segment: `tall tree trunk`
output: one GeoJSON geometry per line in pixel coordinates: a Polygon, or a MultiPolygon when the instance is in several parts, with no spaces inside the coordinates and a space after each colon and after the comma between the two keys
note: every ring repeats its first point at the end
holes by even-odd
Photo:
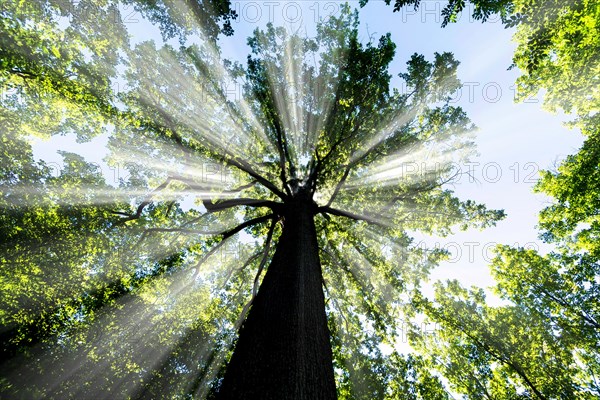
{"type": "Polygon", "coordinates": [[[273,258],[246,320],[243,325],[232,357],[227,367],[223,383],[218,397],[222,399],[333,399],[337,399],[333,372],[331,347],[325,310],[320,261],[312,205],[305,201],[296,201],[286,207],[283,230],[273,258]]]}

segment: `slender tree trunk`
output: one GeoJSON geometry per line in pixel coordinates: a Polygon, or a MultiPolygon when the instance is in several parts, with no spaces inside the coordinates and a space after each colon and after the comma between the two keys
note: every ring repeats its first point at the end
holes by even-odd
{"type": "Polygon", "coordinates": [[[247,318],[242,327],[233,355],[227,368],[218,399],[305,399],[309,400],[324,399],[337,399],[333,372],[331,347],[325,310],[321,269],[314,220],[314,211],[308,202],[297,201],[286,207],[283,230],[273,258],[247,318]]]}

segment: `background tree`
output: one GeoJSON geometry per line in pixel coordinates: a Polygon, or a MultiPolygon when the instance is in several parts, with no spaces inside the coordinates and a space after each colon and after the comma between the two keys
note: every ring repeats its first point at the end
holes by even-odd
{"type": "MultiPolygon", "coordinates": [[[[417,328],[413,330],[412,343],[425,357],[430,367],[441,372],[449,381],[455,391],[471,398],[541,398],[545,399],[594,398],[599,397],[598,372],[599,316],[598,259],[594,241],[589,241],[589,235],[594,233],[594,227],[589,227],[571,235],[564,235],[564,229],[557,231],[552,223],[549,230],[543,232],[542,237],[554,245],[554,250],[544,256],[533,250],[500,245],[496,250],[497,254],[491,265],[492,274],[496,282],[495,291],[507,305],[488,307],[482,289],[467,290],[454,281],[438,285],[434,301],[423,298],[414,302],[416,309],[426,313],[429,322],[440,324],[442,329],[434,337],[420,334],[417,328]]],[[[546,215],[556,212],[554,204],[540,212],[540,226],[546,226],[546,215]]],[[[543,179],[538,186],[546,184],[543,179]]]]}
{"type": "MultiPolygon", "coordinates": [[[[492,14],[498,14],[507,28],[516,27],[514,39],[517,44],[512,67],[518,67],[522,74],[517,81],[517,99],[523,100],[535,95],[544,89],[544,105],[551,111],[562,110],[567,113],[574,113],[577,117],[576,124],[586,136],[598,131],[597,112],[599,106],[598,87],[599,50],[600,7],[595,1],[579,0],[564,2],[556,0],[527,1],[516,0],[482,1],[478,0],[468,1],[451,0],[442,11],[443,19],[442,26],[455,21],[466,11],[472,11],[472,16],[485,22],[492,14]]],[[[402,7],[410,5],[418,8],[420,0],[399,0],[394,3],[394,11],[399,11],[402,7]]],[[[364,6],[367,0],[360,3],[364,6]]]]}
{"type": "MultiPolygon", "coordinates": [[[[441,12],[443,17],[442,26],[446,26],[449,23],[457,21],[465,10],[466,7],[468,11],[473,11],[472,16],[478,20],[487,21],[491,15],[499,14],[504,22],[508,21],[514,9],[514,0],[473,0],[466,2],[463,0],[449,0],[441,12]]],[[[399,12],[403,7],[412,6],[416,9],[420,6],[422,0],[395,0],[393,6],[393,12],[399,12]]],[[[365,6],[369,0],[360,0],[361,7],[365,6]]],[[[384,0],[387,5],[391,5],[391,0],[384,0]]]]}
{"type": "MultiPolygon", "coordinates": [[[[597,89],[600,77],[600,4],[592,1],[516,1],[472,1],[470,8],[465,1],[450,1],[443,11],[443,26],[457,19],[468,8],[475,18],[485,21],[491,14],[499,13],[507,28],[516,26],[515,40],[517,44],[512,67],[518,67],[522,74],[517,81],[518,100],[527,99],[544,90],[544,107],[553,112],[562,111],[576,116],[569,126],[579,128],[586,138],[579,153],[568,157],[553,171],[544,171],[534,190],[550,197],[552,203],[540,213],[541,239],[555,247],[547,256],[528,249],[499,246],[492,267],[497,292],[509,305],[489,308],[479,289],[466,290],[454,282],[438,285],[435,300],[422,299],[419,309],[444,328],[435,338],[414,333],[413,344],[429,355],[428,363],[449,380],[454,390],[473,398],[596,398],[598,394],[598,254],[596,246],[598,234],[598,143],[600,102],[597,89]]],[[[419,6],[420,1],[395,1],[394,12],[407,5],[419,6]]]]}
{"type": "MultiPolygon", "coordinates": [[[[580,379],[587,373],[582,370],[572,352],[572,348],[565,345],[570,342],[547,315],[547,310],[541,310],[525,302],[515,301],[508,306],[488,306],[482,289],[476,288],[469,290],[463,288],[455,281],[450,281],[445,284],[437,283],[435,301],[423,300],[422,306],[430,321],[437,323],[440,329],[433,335],[424,335],[415,330],[412,336],[413,343],[423,354],[432,368],[439,371],[449,382],[453,390],[471,399],[532,398],[548,399],[565,398],[594,398],[580,379]]],[[[509,295],[504,298],[513,300],[509,295]]],[[[533,266],[526,265],[527,270],[533,266]]]]}
{"type": "Polygon", "coordinates": [[[409,231],[449,233],[452,227],[488,226],[504,215],[469,201],[461,201],[442,185],[452,178],[450,163],[470,156],[473,126],[460,108],[449,105],[450,95],[460,84],[456,77],[457,63],[449,53],[435,54],[433,62],[414,54],[401,76],[411,91],[404,93],[391,89],[388,68],[396,48],[387,34],[374,44],[358,41],[358,18],[346,6],[341,16],[319,24],[316,39],[303,38],[271,26],[248,39],[252,50],[247,66],[222,62],[212,31],[183,16],[192,15],[195,5],[168,8],[140,5],[150,20],[165,17],[164,32],[184,21],[192,28],[180,31],[179,44],[144,41],[130,46],[125,36],[117,59],[83,35],[84,25],[61,26],[52,4],[30,18],[16,8],[2,15],[7,43],[16,48],[4,58],[3,84],[17,90],[3,101],[3,112],[14,135],[4,156],[11,163],[3,172],[3,227],[9,239],[2,268],[3,338],[14,358],[2,364],[2,392],[12,396],[83,397],[102,391],[118,397],[198,396],[258,391],[262,397],[291,395],[366,398],[405,395],[415,398],[446,398],[441,381],[426,370],[420,357],[381,356],[380,343],[394,343],[407,295],[418,290],[429,269],[447,254],[414,246],[409,231]],[[108,162],[124,164],[129,176],[109,185],[94,167],[77,155],[65,154],[66,170],[56,178],[27,150],[11,152],[35,122],[41,132],[76,132],[81,139],[102,133],[109,137],[108,162]],[[439,167],[408,175],[401,171],[402,162],[426,160],[439,167]],[[51,50],[63,32],[72,32],[71,50],[64,56],[51,50]],[[238,80],[245,84],[244,98],[229,99],[223,84],[238,80]],[[298,365],[315,369],[318,380],[296,375],[298,365]],[[308,354],[292,365],[281,363],[286,353],[308,354]],[[77,112],[90,125],[78,133],[77,112]],[[50,247],[42,253],[33,250],[40,241],[50,247]],[[96,78],[80,78],[82,65],[96,78]],[[33,109],[57,125],[50,129],[33,109]],[[111,89],[113,82],[126,83],[117,94],[111,89]],[[269,380],[274,371],[283,384],[273,385],[269,380]],[[233,340],[240,330],[240,337],[231,356],[233,340]],[[255,343],[266,352],[252,354],[255,343]],[[281,321],[269,314],[280,309],[281,321]],[[42,30],[30,28],[43,19],[42,30]],[[26,282],[37,282],[25,292],[26,282]],[[321,341],[310,346],[313,336],[321,341]]]}

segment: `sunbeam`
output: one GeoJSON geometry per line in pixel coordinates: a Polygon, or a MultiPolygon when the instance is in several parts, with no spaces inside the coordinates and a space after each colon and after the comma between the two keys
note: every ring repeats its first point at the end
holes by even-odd
{"type": "Polygon", "coordinates": [[[0,22],[14,40],[0,69],[0,82],[18,90],[2,97],[0,121],[7,126],[0,166],[0,234],[7,236],[0,246],[0,272],[2,341],[8,361],[0,363],[0,394],[56,398],[304,398],[335,398],[348,375],[360,394],[371,388],[361,369],[383,363],[381,345],[396,340],[403,311],[442,255],[413,246],[410,232],[449,234],[454,226],[489,226],[504,215],[471,201],[460,201],[448,188],[454,176],[453,166],[471,155],[473,126],[462,109],[451,105],[449,95],[459,84],[453,54],[413,55],[401,74],[390,70],[397,48],[389,34],[362,42],[358,14],[347,5],[317,24],[315,38],[306,37],[306,29],[258,25],[246,42],[250,52],[244,62],[223,59],[221,37],[230,34],[235,13],[229,2],[173,0],[145,2],[111,0],[107,3],[85,0],[72,11],[51,1],[27,17],[19,10],[0,14],[0,22]],[[99,148],[59,151],[64,166],[55,172],[25,140],[34,136],[52,138],[62,134],[81,142],[107,138],[99,148]],[[82,10],[98,6],[103,16],[112,8],[121,18],[112,28],[86,19],[82,10]],[[126,26],[122,15],[131,6],[138,21],[136,26],[126,26]],[[392,84],[395,73],[412,91],[402,94],[392,84]],[[298,397],[289,391],[306,386],[310,390],[298,397]],[[108,40],[112,32],[120,38],[113,48],[108,40]]]}
{"type": "Polygon", "coordinates": [[[442,152],[438,149],[432,148],[428,146],[422,146],[416,149],[403,150],[397,154],[383,158],[380,163],[375,164],[363,170],[356,176],[349,178],[342,190],[351,190],[363,187],[406,185],[416,185],[437,180],[444,177],[444,175],[450,175],[449,169],[458,163],[460,156],[459,152],[442,152]]]}
{"type": "MultiPolygon", "coordinates": [[[[45,391],[50,396],[60,397],[85,396],[88,390],[100,390],[108,378],[112,383],[105,397],[120,396],[133,396],[148,389],[152,379],[158,379],[159,386],[162,378],[154,375],[167,363],[171,363],[187,351],[194,355],[178,367],[180,372],[170,384],[189,388],[197,380],[201,381],[197,391],[206,393],[230,344],[221,344],[221,350],[217,350],[215,333],[222,334],[222,330],[237,331],[242,320],[229,328],[219,308],[223,300],[216,288],[226,284],[234,264],[245,257],[244,244],[238,243],[233,249],[224,249],[206,260],[202,253],[194,257],[189,256],[183,267],[178,267],[168,274],[159,276],[140,288],[91,313],[73,315],[74,320],[80,317],[90,320],[83,331],[75,329],[58,339],[58,345],[70,343],[75,347],[63,354],[45,351],[41,345],[31,350],[39,356],[34,360],[17,364],[7,377],[14,382],[25,382],[45,391]],[[61,365],[60,369],[48,374],[36,374],[35,369],[51,370],[50,365],[61,365]],[[193,351],[188,350],[191,333],[194,337],[193,351]],[[83,378],[87,381],[85,388],[79,385],[83,378]],[[116,381],[110,378],[120,376],[116,381]],[[214,324],[219,324],[219,332],[214,324]]],[[[136,246],[136,264],[145,259],[162,260],[169,256],[169,248],[174,252],[186,246],[169,239],[168,246],[159,238],[147,237],[136,246]],[[151,251],[145,257],[139,253],[147,250],[151,251]]],[[[243,271],[241,298],[250,294],[249,271],[243,271]]],[[[157,390],[166,395],[172,390],[158,386],[157,390]]],[[[124,264],[130,262],[127,255],[120,261],[124,264]]],[[[136,274],[147,274],[136,267],[136,274]]],[[[233,277],[240,277],[239,270],[233,277]]]]}

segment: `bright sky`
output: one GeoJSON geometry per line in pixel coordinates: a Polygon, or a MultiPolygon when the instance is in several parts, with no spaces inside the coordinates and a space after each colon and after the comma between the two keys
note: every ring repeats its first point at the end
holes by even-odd
{"type": "MultiPolygon", "coordinates": [[[[431,61],[435,52],[451,51],[460,62],[459,77],[465,86],[456,98],[456,104],[464,108],[473,122],[480,128],[476,141],[480,155],[471,165],[462,165],[463,171],[469,170],[477,183],[464,174],[454,188],[461,198],[483,202],[490,208],[504,209],[509,216],[497,226],[481,232],[475,231],[462,232],[446,238],[423,238],[431,246],[437,244],[454,252],[453,260],[442,265],[433,274],[433,279],[457,278],[467,285],[488,286],[492,284],[487,265],[494,243],[544,248],[537,238],[536,225],[538,211],[544,206],[545,198],[530,192],[539,170],[550,168],[559,160],[575,152],[582,142],[581,135],[562,126],[565,117],[549,114],[541,109],[541,96],[519,104],[514,103],[514,81],[520,73],[516,70],[508,71],[515,45],[510,41],[514,30],[505,30],[499,20],[485,23],[471,20],[469,11],[457,23],[441,29],[440,12],[446,2],[423,1],[420,9],[405,8],[400,13],[392,13],[392,8],[379,1],[372,0],[360,13],[362,38],[366,41],[370,34],[376,39],[389,31],[397,47],[396,57],[391,69],[393,76],[404,71],[406,62],[413,53],[422,53],[431,61]]],[[[291,2],[269,1],[232,1],[241,18],[234,22],[235,36],[220,39],[224,57],[244,62],[248,53],[246,38],[256,26],[264,26],[268,22],[285,23],[313,35],[316,18],[339,12],[341,2],[334,1],[307,1],[291,2]]],[[[35,155],[51,162],[59,162],[56,150],[67,149],[86,156],[90,160],[102,164],[106,139],[101,137],[89,143],[78,145],[70,137],[60,137],[44,142],[36,141],[34,147],[35,155]]],[[[135,14],[129,21],[140,21],[129,25],[131,33],[145,39],[156,36],[135,14]]],[[[113,172],[104,166],[104,170],[110,178],[113,172]]],[[[357,7],[358,1],[349,3],[357,7]]]]}

